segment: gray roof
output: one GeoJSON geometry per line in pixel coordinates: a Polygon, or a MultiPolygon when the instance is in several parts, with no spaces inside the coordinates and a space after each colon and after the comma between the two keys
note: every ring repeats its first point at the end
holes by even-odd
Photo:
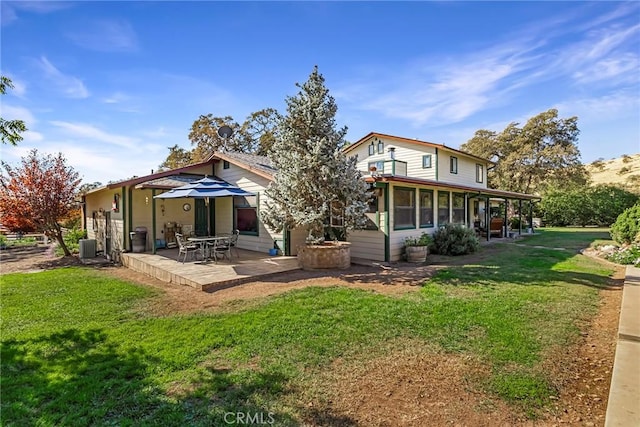
{"type": "Polygon", "coordinates": [[[249,154],[233,151],[227,151],[220,153],[228,157],[236,160],[250,167],[271,175],[274,175],[276,171],[268,157],[259,155],[249,154]]]}
{"type": "Polygon", "coordinates": [[[200,179],[204,178],[204,175],[194,174],[178,174],[169,176],[157,178],[137,184],[135,188],[149,188],[166,189],[170,189],[181,186],[200,179]]]}

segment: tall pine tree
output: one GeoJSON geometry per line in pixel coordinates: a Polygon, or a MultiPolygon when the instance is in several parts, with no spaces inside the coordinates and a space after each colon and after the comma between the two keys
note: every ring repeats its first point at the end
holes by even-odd
{"type": "Polygon", "coordinates": [[[277,231],[302,227],[308,230],[308,243],[318,243],[324,241],[326,229],[331,222],[340,224],[345,231],[363,228],[366,222],[365,214],[370,196],[365,183],[356,167],[357,158],[347,158],[341,150],[345,143],[346,127],[336,129],[335,117],[337,108],[334,98],[330,96],[323,77],[316,66],[306,83],[295,85],[301,89],[295,97],[287,97],[287,114],[282,119],[276,131],[276,137],[269,156],[276,170],[275,178],[265,192],[268,197],[261,219],[271,228],[277,231]]]}

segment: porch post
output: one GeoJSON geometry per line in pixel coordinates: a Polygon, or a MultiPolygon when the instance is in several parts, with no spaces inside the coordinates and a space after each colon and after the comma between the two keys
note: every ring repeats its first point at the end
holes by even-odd
{"type": "Polygon", "coordinates": [[[154,187],[152,190],[152,246],[152,253],[156,255],[156,201],[155,197],[156,193],[156,189],[154,187]]]}
{"type": "Polygon", "coordinates": [[[505,203],[504,220],[503,229],[503,237],[508,237],[508,199],[506,198],[504,199],[505,203]]]}
{"type": "Polygon", "coordinates": [[[519,219],[519,235],[522,235],[522,199],[519,199],[519,213],[518,211],[519,219]]]}
{"type": "Polygon", "coordinates": [[[485,212],[485,218],[486,238],[488,242],[490,240],[491,230],[491,224],[490,203],[490,199],[487,195],[486,201],[485,212]]]}
{"type": "Polygon", "coordinates": [[[533,202],[531,199],[529,202],[529,225],[533,234],[534,231],[533,220],[533,202]]]}

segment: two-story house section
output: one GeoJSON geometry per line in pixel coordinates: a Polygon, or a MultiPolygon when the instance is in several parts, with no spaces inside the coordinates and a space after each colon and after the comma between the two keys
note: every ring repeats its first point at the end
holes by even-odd
{"type": "Polygon", "coordinates": [[[491,229],[496,227],[494,235],[504,236],[507,232],[507,210],[510,203],[519,213],[528,212],[521,221],[525,226],[531,222],[531,203],[537,196],[491,189],[487,187],[487,171],[494,166],[493,162],[447,146],[424,141],[372,132],[344,149],[346,156],[357,156],[359,169],[376,192],[368,212],[369,222],[368,229],[350,232],[349,239],[352,243],[352,257],[382,261],[396,261],[402,258],[405,237],[417,236],[423,232],[433,233],[439,227],[448,223],[459,224],[485,231],[487,238],[491,237],[491,229]]]}

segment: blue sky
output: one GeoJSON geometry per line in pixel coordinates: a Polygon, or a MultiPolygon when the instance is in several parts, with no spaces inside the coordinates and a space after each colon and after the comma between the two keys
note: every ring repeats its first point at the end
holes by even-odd
{"type": "Polygon", "coordinates": [[[521,122],[551,108],[557,108],[561,117],[577,116],[581,132],[578,145],[584,162],[640,152],[640,2],[116,2],[1,2],[1,73],[13,79],[16,89],[1,97],[3,118],[23,118],[29,129],[19,147],[1,146],[3,160],[14,164],[33,147],[44,153],[62,152],[86,182],[106,182],[149,173],[167,157],[169,145],[191,146],[187,137],[191,124],[200,114],[231,115],[240,123],[252,112],[269,106],[285,112],[285,97],[297,94],[296,82],[304,82],[316,64],[339,107],[337,123],[348,128],[347,140],[354,141],[372,131],[425,140],[456,147],[470,139],[477,129],[503,130],[509,122],[521,122]]]}

